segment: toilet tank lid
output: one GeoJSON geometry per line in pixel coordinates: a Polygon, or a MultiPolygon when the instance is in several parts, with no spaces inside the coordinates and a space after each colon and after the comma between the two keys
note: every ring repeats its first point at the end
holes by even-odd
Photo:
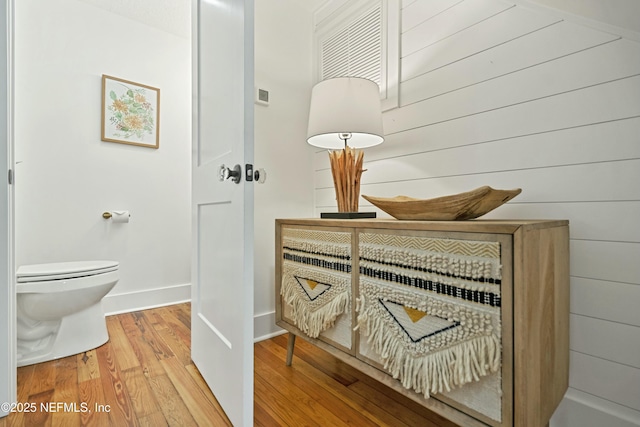
{"type": "Polygon", "coordinates": [[[98,270],[114,270],[118,268],[119,262],[115,261],[101,260],[96,261],[82,261],[39,264],[25,265],[21,266],[17,269],[16,276],[18,279],[23,278],[30,278],[44,276],[55,276],[65,274],[89,273],[98,270]]]}

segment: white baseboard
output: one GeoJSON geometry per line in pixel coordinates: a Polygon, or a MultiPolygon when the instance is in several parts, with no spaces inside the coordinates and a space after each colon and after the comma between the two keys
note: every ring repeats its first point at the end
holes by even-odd
{"type": "MultiPolygon", "coordinates": [[[[113,295],[107,295],[103,300],[103,308],[106,315],[112,315],[131,312],[187,302],[191,301],[191,284],[182,284],[168,287],[143,290],[113,295]]],[[[287,331],[275,325],[275,311],[254,315],[254,342],[258,342],[264,340],[286,333],[287,331]]]]}
{"type": "Polygon", "coordinates": [[[112,315],[176,304],[191,301],[191,283],[183,284],[160,288],[150,289],[106,296],[103,300],[103,308],[106,315],[112,315]]]}
{"type": "Polygon", "coordinates": [[[550,427],[636,427],[640,426],[640,412],[630,408],[623,406],[617,404],[580,391],[575,389],[569,388],[558,408],[554,414],[550,422],[550,427]]]}
{"type": "Polygon", "coordinates": [[[275,324],[275,311],[262,314],[254,315],[254,342],[258,342],[264,340],[286,333],[286,330],[279,327],[275,324]]]}
{"type": "MultiPolygon", "coordinates": [[[[167,287],[144,290],[112,295],[107,295],[103,300],[103,308],[106,315],[112,315],[131,312],[187,302],[191,300],[191,284],[182,284],[167,287]]],[[[275,311],[254,315],[254,343],[282,334],[287,332],[275,324],[275,311]]]]}

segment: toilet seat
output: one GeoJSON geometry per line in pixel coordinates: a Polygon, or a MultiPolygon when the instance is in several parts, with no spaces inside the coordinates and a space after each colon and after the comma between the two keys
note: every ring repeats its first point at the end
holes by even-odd
{"type": "Polygon", "coordinates": [[[119,263],[115,261],[80,261],[76,262],[66,262],[58,263],[38,264],[21,266],[17,269],[16,276],[18,283],[23,283],[47,281],[70,279],[91,276],[115,271],[119,268],[119,263]]]}

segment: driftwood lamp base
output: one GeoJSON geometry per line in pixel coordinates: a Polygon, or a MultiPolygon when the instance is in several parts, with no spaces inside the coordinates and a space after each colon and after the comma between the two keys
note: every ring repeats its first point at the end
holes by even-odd
{"type": "Polygon", "coordinates": [[[339,213],[357,213],[360,194],[360,184],[361,176],[364,171],[362,168],[364,154],[362,150],[356,150],[346,146],[343,150],[328,151],[329,157],[339,213]]]}

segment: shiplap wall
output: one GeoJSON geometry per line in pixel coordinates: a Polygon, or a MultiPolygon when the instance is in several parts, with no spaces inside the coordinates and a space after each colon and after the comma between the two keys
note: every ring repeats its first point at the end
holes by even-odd
{"type": "MultiPolygon", "coordinates": [[[[571,352],[570,389],[550,425],[560,427],[640,426],[640,226],[640,73],[640,42],[543,8],[501,0],[403,0],[402,13],[400,107],[384,113],[385,143],[366,151],[361,194],[389,197],[402,194],[420,198],[430,198],[469,190],[485,184],[497,188],[523,188],[522,194],[490,214],[486,218],[562,218],[571,221],[571,352]]],[[[317,152],[315,158],[315,213],[337,209],[326,152],[317,152]]],[[[375,210],[361,199],[361,210],[375,210]]]]}

